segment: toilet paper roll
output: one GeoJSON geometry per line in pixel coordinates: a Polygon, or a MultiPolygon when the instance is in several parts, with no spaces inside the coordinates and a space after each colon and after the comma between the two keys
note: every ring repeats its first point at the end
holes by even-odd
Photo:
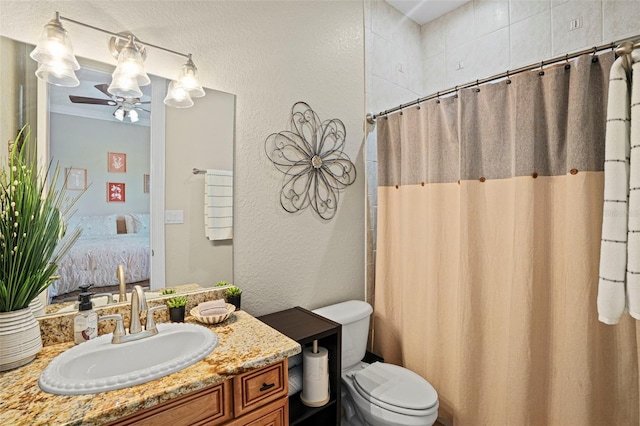
{"type": "Polygon", "coordinates": [[[313,353],[312,348],[306,348],[303,352],[303,384],[301,396],[301,400],[306,406],[317,407],[325,405],[329,400],[328,362],[328,353],[327,348],[319,347],[317,353],[313,353]]]}

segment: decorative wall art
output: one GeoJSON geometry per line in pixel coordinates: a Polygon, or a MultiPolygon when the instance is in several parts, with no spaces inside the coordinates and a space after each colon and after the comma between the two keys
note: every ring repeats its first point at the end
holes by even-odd
{"type": "Polygon", "coordinates": [[[108,152],[108,172],[115,173],[126,173],[126,154],[122,153],[116,153],[108,152]]]}
{"type": "Polygon", "coordinates": [[[143,192],[145,193],[149,193],[150,191],[150,174],[144,174],[143,177],[143,192]]]}
{"type": "Polygon", "coordinates": [[[125,202],[125,183],[119,183],[107,182],[107,202],[125,202]]]}
{"type": "Polygon", "coordinates": [[[87,169],[81,168],[66,168],[65,171],[66,181],[65,188],[71,190],[85,190],[87,187],[87,169]]]}
{"type": "Polygon", "coordinates": [[[321,122],[317,114],[305,102],[296,102],[291,109],[291,131],[283,131],[269,135],[265,141],[266,156],[271,160],[276,168],[284,174],[280,196],[281,205],[287,212],[294,213],[310,206],[322,219],[329,220],[333,218],[337,210],[339,191],[352,184],[356,178],[356,168],[343,151],[346,135],[345,125],[338,119],[332,119],[321,122]]]}

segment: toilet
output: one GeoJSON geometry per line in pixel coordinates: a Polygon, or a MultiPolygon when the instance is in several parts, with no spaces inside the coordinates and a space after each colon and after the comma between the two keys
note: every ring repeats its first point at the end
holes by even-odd
{"type": "Polygon", "coordinates": [[[342,325],[342,404],[344,413],[341,426],[429,426],[434,424],[437,418],[439,402],[437,393],[431,384],[419,375],[405,368],[395,365],[377,362],[370,364],[361,361],[365,355],[368,335],[370,316],[373,310],[367,302],[352,300],[317,309],[313,312],[342,325]]]}

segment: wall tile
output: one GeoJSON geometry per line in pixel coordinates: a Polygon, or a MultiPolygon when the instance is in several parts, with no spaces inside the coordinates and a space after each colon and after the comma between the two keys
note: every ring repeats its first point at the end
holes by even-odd
{"type": "Polygon", "coordinates": [[[574,51],[588,47],[600,44],[602,40],[602,1],[597,1],[572,0],[560,4],[552,8],[552,55],[554,56],[574,51]],[[576,30],[569,31],[569,22],[578,17],[582,18],[582,27],[576,30]]]}
{"type": "Polygon", "coordinates": [[[636,36],[640,34],[640,1],[603,1],[603,42],[606,43],[612,41],[616,41],[628,37],[636,36]]]}
{"type": "Polygon", "coordinates": [[[479,37],[490,33],[505,27],[509,26],[509,2],[505,0],[498,1],[474,0],[473,4],[475,25],[475,35],[479,37]]]}
{"type": "Polygon", "coordinates": [[[437,19],[421,26],[421,49],[423,57],[428,58],[445,52],[445,40],[446,22],[441,18],[437,19]]]}
{"type": "Polygon", "coordinates": [[[450,12],[442,17],[445,23],[445,48],[447,51],[451,48],[461,45],[469,41],[469,37],[475,33],[475,23],[473,10],[474,2],[470,2],[450,12]]]}
{"type": "Polygon", "coordinates": [[[373,42],[373,32],[369,29],[365,29],[365,38],[364,42],[365,46],[365,93],[371,93],[372,87],[371,80],[373,67],[373,63],[372,59],[374,55],[373,42]]]}
{"type": "Polygon", "coordinates": [[[477,40],[473,49],[474,60],[476,67],[474,74],[468,82],[478,79],[485,78],[506,71],[509,67],[510,61],[509,38],[509,28],[505,27],[500,30],[493,32],[482,37],[477,40]]]}
{"type": "Polygon", "coordinates": [[[388,40],[392,39],[392,35],[395,25],[397,25],[396,17],[393,11],[397,12],[394,8],[382,0],[373,0],[371,3],[371,28],[374,33],[388,40]]]}
{"type": "Polygon", "coordinates": [[[445,75],[447,88],[467,83],[477,78],[476,47],[476,39],[469,42],[452,48],[448,48],[445,54],[445,75]],[[462,61],[462,68],[458,70],[458,64],[462,61]]]}
{"type": "Polygon", "coordinates": [[[509,68],[513,69],[550,58],[552,56],[551,49],[551,10],[547,11],[511,25],[510,30],[510,41],[511,63],[509,68]]]}
{"type": "Polygon", "coordinates": [[[426,96],[448,88],[446,78],[446,70],[445,53],[439,54],[423,61],[423,72],[424,90],[421,96],[426,96]]]}
{"type": "Polygon", "coordinates": [[[387,40],[376,34],[372,33],[373,42],[372,43],[373,54],[371,59],[372,63],[372,75],[391,81],[393,77],[392,66],[392,61],[389,60],[391,49],[391,43],[387,40]]]}
{"type": "Polygon", "coordinates": [[[510,10],[510,23],[511,25],[522,20],[526,19],[550,9],[551,5],[551,0],[510,0],[509,6],[510,10]]]}

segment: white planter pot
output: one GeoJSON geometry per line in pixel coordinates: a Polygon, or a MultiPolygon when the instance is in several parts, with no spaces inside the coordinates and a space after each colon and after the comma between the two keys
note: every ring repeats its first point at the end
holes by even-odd
{"type": "Polygon", "coordinates": [[[29,307],[20,310],[8,312],[0,312],[0,371],[4,371],[22,366],[32,361],[42,348],[42,342],[39,324],[29,307]]]}

